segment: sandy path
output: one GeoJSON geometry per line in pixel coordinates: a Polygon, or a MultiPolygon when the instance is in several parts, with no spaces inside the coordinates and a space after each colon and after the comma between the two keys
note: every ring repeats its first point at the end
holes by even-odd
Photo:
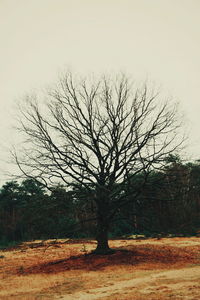
{"type": "MultiPolygon", "coordinates": [[[[195,290],[199,288],[200,293],[200,266],[195,267],[187,268],[176,270],[163,271],[158,273],[149,275],[142,278],[137,278],[116,283],[112,285],[106,286],[100,288],[92,289],[86,292],[80,292],[74,293],[70,295],[66,295],[61,297],[63,299],[70,300],[74,299],[89,300],[95,300],[100,299],[104,297],[111,297],[115,294],[119,294],[123,295],[127,289],[134,288],[142,290],[143,289],[144,294],[148,294],[148,290],[151,290],[153,286],[156,286],[156,289],[159,289],[159,285],[157,281],[161,281],[160,285],[163,286],[163,280],[168,283],[164,283],[165,286],[169,285],[170,287],[174,285],[174,289],[190,288],[191,283],[192,281],[192,286],[195,290]],[[177,284],[177,283],[173,284],[173,280],[181,280],[182,282],[177,284]],[[172,280],[172,283],[169,281],[172,280]]],[[[186,295],[183,299],[199,299],[197,298],[191,298],[186,295]]]]}

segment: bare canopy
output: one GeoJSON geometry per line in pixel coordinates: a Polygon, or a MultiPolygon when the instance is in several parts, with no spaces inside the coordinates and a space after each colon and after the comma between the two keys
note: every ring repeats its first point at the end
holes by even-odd
{"type": "Polygon", "coordinates": [[[102,253],[108,251],[107,235],[110,219],[116,210],[117,206],[123,205],[123,200],[116,201],[114,208],[111,204],[116,195],[115,190],[116,183],[123,184],[142,171],[148,173],[152,168],[161,167],[167,155],[177,150],[182,144],[183,140],[179,131],[181,122],[177,114],[177,105],[170,102],[161,100],[159,94],[148,88],[147,83],[136,89],[123,74],[115,79],[110,79],[103,77],[98,81],[89,82],[88,80],[74,80],[72,74],[67,73],[60,80],[56,87],[48,91],[45,105],[36,97],[27,97],[25,105],[21,110],[21,121],[20,130],[26,137],[22,149],[14,154],[16,162],[24,175],[35,178],[48,185],[54,183],[56,179],[61,180],[67,185],[78,183],[86,188],[95,190],[94,199],[97,209],[97,250],[102,253]]]}

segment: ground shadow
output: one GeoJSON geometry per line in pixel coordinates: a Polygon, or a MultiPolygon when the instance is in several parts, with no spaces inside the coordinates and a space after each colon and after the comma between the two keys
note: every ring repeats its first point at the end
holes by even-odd
{"type": "MultiPolygon", "coordinates": [[[[95,255],[91,253],[74,256],[64,259],[56,260],[45,263],[32,266],[23,270],[23,274],[51,273],[55,273],[62,272],[69,270],[93,270],[91,271],[99,270],[108,266],[124,265],[128,265],[132,266],[139,265],[145,266],[146,264],[151,265],[151,269],[156,268],[168,267],[166,265],[172,266],[177,263],[194,263],[195,259],[196,259],[190,249],[174,247],[170,246],[148,245],[135,245],[133,246],[128,246],[120,248],[115,248],[115,253],[108,255],[95,255]]],[[[19,275],[21,270],[18,270],[19,275]]]]}

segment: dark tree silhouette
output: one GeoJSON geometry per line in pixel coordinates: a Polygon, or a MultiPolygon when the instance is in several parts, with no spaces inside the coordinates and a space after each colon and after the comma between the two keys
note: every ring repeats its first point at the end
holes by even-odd
{"type": "Polygon", "coordinates": [[[21,150],[13,153],[18,166],[25,176],[38,179],[47,185],[54,183],[56,179],[68,185],[77,184],[87,190],[92,195],[96,210],[97,232],[96,236],[97,244],[96,253],[109,253],[108,239],[109,223],[113,216],[117,213],[121,206],[126,205],[129,191],[129,181],[134,179],[136,175],[142,172],[145,174],[143,183],[131,198],[136,199],[147,179],[149,173],[153,167],[161,167],[167,155],[173,152],[182,145],[183,140],[178,133],[181,122],[177,115],[177,106],[168,101],[161,101],[160,96],[145,84],[139,88],[135,88],[123,74],[114,80],[103,77],[97,82],[90,83],[86,80],[74,80],[71,74],[65,74],[56,87],[47,92],[46,105],[35,96],[27,97],[25,105],[21,110],[22,117],[20,129],[25,135],[26,139],[21,150]]]}

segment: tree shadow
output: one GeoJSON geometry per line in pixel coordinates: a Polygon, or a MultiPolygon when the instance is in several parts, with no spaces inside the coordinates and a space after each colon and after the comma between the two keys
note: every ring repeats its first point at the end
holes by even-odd
{"type": "Polygon", "coordinates": [[[174,247],[170,246],[150,245],[133,245],[135,246],[130,246],[115,248],[116,251],[112,254],[108,255],[96,255],[91,253],[74,256],[65,259],[55,260],[45,263],[34,265],[30,267],[23,270],[23,274],[52,273],[56,273],[63,272],[71,270],[81,270],[96,271],[111,266],[121,266],[125,265],[130,266],[138,266],[143,269],[148,268],[146,269],[163,268],[168,268],[173,265],[179,263],[185,264],[188,263],[194,263],[195,259],[194,253],[189,249],[174,247]]]}

